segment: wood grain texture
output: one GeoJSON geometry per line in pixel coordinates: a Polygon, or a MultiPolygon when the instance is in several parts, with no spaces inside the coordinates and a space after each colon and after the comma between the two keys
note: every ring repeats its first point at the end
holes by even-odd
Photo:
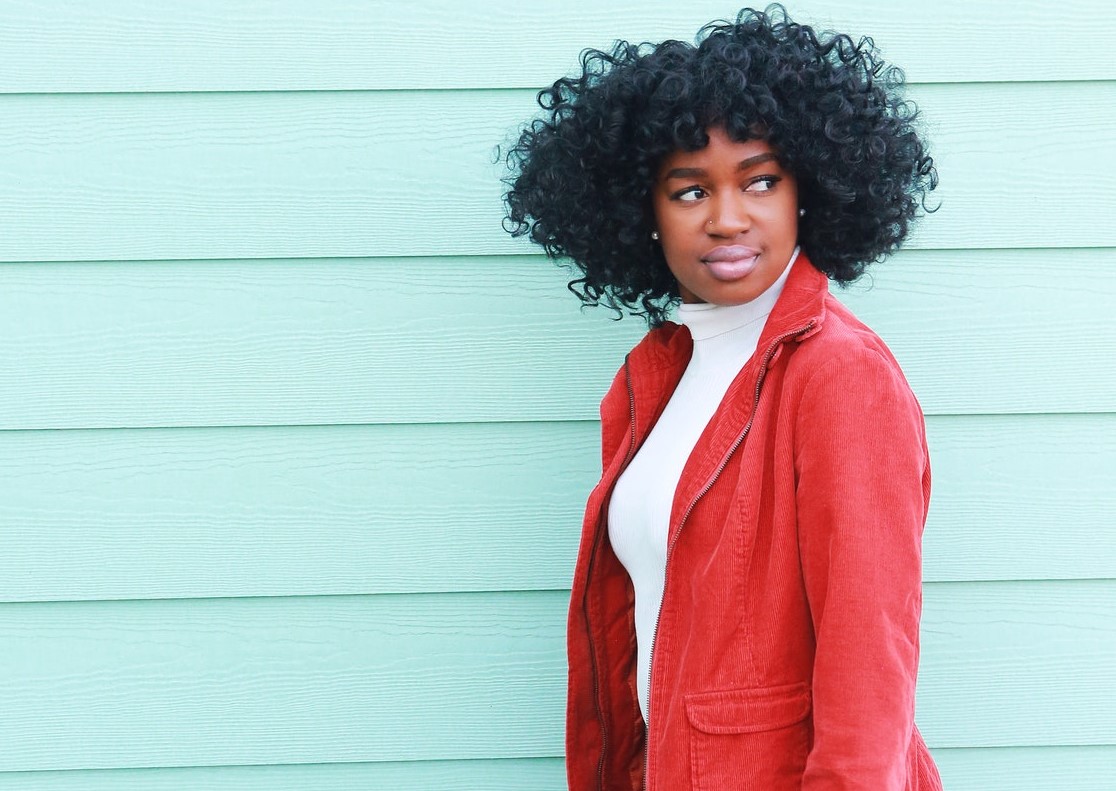
{"type": "MultiPolygon", "coordinates": [[[[559,271],[501,229],[501,169],[495,152],[535,110],[534,91],[574,67],[582,46],[690,35],[700,22],[733,10],[719,2],[657,3],[286,0],[202,0],[176,5],[139,0],[5,0],[0,22],[0,467],[0,791],[355,788],[561,790],[566,586],[585,492],[597,474],[596,402],[641,326],[579,311],[559,271]]],[[[1116,126],[1116,4],[803,0],[792,9],[800,19],[876,37],[885,55],[906,68],[941,175],[940,212],[922,222],[904,253],[875,272],[874,285],[839,295],[892,344],[928,414],[936,490],[925,538],[926,587],[918,719],[951,791],[1096,791],[1111,788],[1116,752],[1116,376],[1116,330],[1108,320],[1116,294],[1116,170],[1110,166],[1116,126]]]]}
{"type": "MultiPolygon", "coordinates": [[[[211,791],[303,791],[310,788],[406,788],[410,791],[474,791],[481,788],[491,791],[566,791],[566,779],[561,757],[526,759],[290,765],[22,772],[0,772],[0,791],[180,791],[187,788],[211,791]]],[[[1096,791],[1107,787],[1116,758],[1116,746],[936,749],[932,751],[949,791],[1096,791]]]]}
{"type": "Polygon", "coordinates": [[[349,763],[296,765],[193,767],[184,768],[23,772],[0,772],[0,791],[181,791],[188,789],[211,791],[306,791],[310,789],[405,789],[409,791],[565,791],[565,765],[560,757],[545,758],[448,761],[349,763]]]}
{"type": "Polygon", "coordinates": [[[945,749],[935,749],[932,753],[941,773],[944,787],[950,791],[1078,791],[1104,791],[1112,787],[1113,769],[1116,764],[1116,745],[1087,747],[1056,747],[945,749]]]}
{"type": "Polygon", "coordinates": [[[1116,367],[1104,364],[1116,355],[1116,331],[1105,318],[1116,301],[1116,249],[1064,250],[938,251],[903,253],[873,268],[863,280],[845,289],[831,288],[833,293],[885,339],[898,358],[925,411],[930,414],[1009,413],[1116,411],[1116,367]],[[1089,403],[1106,405],[1096,411],[1089,403]]]}
{"type": "Polygon", "coordinates": [[[934,479],[930,513],[924,537],[924,567],[927,580],[1036,579],[1116,578],[1116,535],[1111,527],[1116,524],[1116,415],[1055,415],[932,417],[927,421],[934,479]]]}
{"type": "MultiPolygon", "coordinates": [[[[376,260],[148,262],[0,266],[0,429],[336,424],[596,419],[601,396],[628,350],[646,330],[638,318],[614,323],[605,309],[583,311],[565,288],[566,273],[539,257],[376,260]]],[[[1116,265],[1116,250],[905,252],[870,276],[875,288],[839,292],[894,348],[927,414],[1116,412],[1116,369],[1099,361],[1116,356],[1116,328],[1101,319],[1116,298],[1116,280],[1103,274],[1116,265]],[[1049,288],[1051,255],[1057,256],[1058,289],[1049,288]]]]}
{"type": "Polygon", "coordinates": [[[95,432],[20,432],[0,434],[0,523],[5,525],[4,551],[0,555],[0,600],[202,597],[559,589],[569,585],[584,497],[592,486],[599,455],[596,424],[499,424],[95,432]]]}
{"type": "Polygon", "coordinates": [[[0,358],[0,424],[3,428],[279,424],[548,419],[597,416],[597,403],[627,351],[646,330],[638,320],[615,324],[605,310],[582,314],[559,269],[541,259],[449,259],[297,262],[212,262],[43,266],[0,266],[0,331],[0,358]]]}
{"type": "Polygon", "coordinates": [[[15,605],[0,606],[0,643],[4,644],[0,677],[0,771],[18,770],[525,757],[552,755],[561,742],[564,687],[563,592],[529,594],[353,597],[15,605]]]}
{"type": "MultiPolygon", "coordinates": [[[[529,593],[22,604],[0,604],[0,705],[0,772],[96,768],[552,757],[561,755],[566,592],[529,593]]],[[[932,747],[1065,746],[1112,745],[1116,728],[1106,713],[1116,706],[1116,691],[1108,682],[1116,668],[1116,580],[1031,583],[945,583],[926,586],[918,724],[932,747]]]]}
{"type": "MultiPolygon", "coordinates": [[[[702,23],[732,13],[733,5],[713,0],[674,4],[574,0],[521,3],[504,0],[482,4],[427,0],[412,3],[293,0],[267,4],[198,0],[177,8],[131,0],[78,4],[55,0],[7,0],[0,35],[0,92],[301,90],[511,87],[540,87],[574,67],[579,50],[588,46],[608,47],[619,36],[635,40],[689,39],[702,23]]],[[[1037,2],[943,0],[932,7],[914,0],[845,3],[834,0],[802,0],[792,6],[797,20],[857,35],[870,34],[915,81],[1111,80],[1116,74],[1112,59],[1105,57],[1116,27],[1110,4],[1059,5],[1037,2]],[[1022,56],[1040,50],[1042,58],[1022,56]]]]}
{"type": "MultiPolygon", "coordinates": [[[[27,601],[317,595],[561,589],[569,584],[586,494],[598,478],[598,425],[586,422],[113,431],[0,432],[0,524],[4,525],[0,569],[0,601],[27,601]]],[[[1116,415],[1101,415],[930,417],[929,430],[935,489],[923,546],[927,581],[1116,577],[1116,415]]]]}
{"type": "Polygon", "coordinates": [[[929,584],[924,593],[917,721],[929,745],[934,747],[1109,746],[1116,744],[1116,723],[1109,713],[1116,709],[1116,686],[1110,682],[1116,672],[1116,580],[929,584]]]}
{"type": "MultiPolygon", "coordinates": [[[[501,174],[494,153],[536,109],[531,91],[9,95],[0,97],[0,207],[8,221],[0,242],[0,261],[45,261],[513,254],[530,250],[526,241],[509,239],[501,228],[501,174]]],[[[920,85],[910,93],[924,108],[928,137],[941,172],[940,212],[925,221],[910,242],[921,249],[1116,247],[1116,170],[1099,166],[1116,141],[1116,81],[1112,82],[920,85]],[[1074,184],[1071,198],[1048,196],[1052,185],[1074,184]]]]}

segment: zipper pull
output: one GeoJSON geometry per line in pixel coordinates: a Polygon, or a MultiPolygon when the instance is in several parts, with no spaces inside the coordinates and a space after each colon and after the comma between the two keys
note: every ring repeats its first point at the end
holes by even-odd
{"type": "Polygon", "coordinates": [[[785,344],[791,342],[798,343],[814,334],[818,328],[817,321],[811,320],[799,333],[790,338],[785,338],[780,341],[770,356],[766,366],[766,370],[771,370],[778,359],[781,355],[785,344]]]}
{"type": "Polygon", "coordinates": [[[819,323],[815,320],[811,319],[804,329],[792,339],[796,342],[800,342],[816,333],[820,327],[819,323]]]}

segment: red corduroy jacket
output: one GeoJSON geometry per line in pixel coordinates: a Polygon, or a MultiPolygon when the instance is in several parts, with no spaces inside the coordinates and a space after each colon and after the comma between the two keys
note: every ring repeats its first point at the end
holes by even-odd
{"type": "Polygon", "coordinates": [[[921,604],[921,538],[931,488],[922,412],[892,354],[878,337],[828,294],[827,278],[800,255],[763,330],[756,352],[735,379],[686,464],[674,497],[668,539],[666,581],[651,662],[649,730],[645,731],[637,700],[633,588],[607,539],[607,504],[613,485],[658,418],[689,361],[692,345],[687,329],[669,323],[650,332],[629,355],[601,405],[603,477],[589,497],[573,585],[568,626],[567,772],[571,791],[632,791],[646,786],[647,791],[940,791],[940,777],[913,722],[921,604]]]}

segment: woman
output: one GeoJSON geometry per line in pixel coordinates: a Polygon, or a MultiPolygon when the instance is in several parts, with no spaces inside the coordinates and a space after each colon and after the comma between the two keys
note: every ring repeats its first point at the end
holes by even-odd
{"type": "Polygon", "coordinates": [[[913,721],[921,592],[920,546],[931,481],[922,413],[894,358],[880,339],[827,293],[827,278],[846,284],[901,244],[938,175],[914,126],[915,110],[901,97],[902,74],[880,62],[870,41],[816,33],[775,6],[702,29],[696,47],[676,41],[584,53],[580,77],[559,80],[538,98],[547,115],[524,131],[507,159],[513,170],[506,196],[511,230],[574,262],[581,276],[569,285],[585,302],[645,316],[652,329],[630,353],[601,404],[603,477],[589,497],[573,586],[568,628],[567,773],[573,791],[620,789],[888,790],[941,788],[937,772],[913,721]],[[679,302],[676,324],[666,316],[679,302]]]}

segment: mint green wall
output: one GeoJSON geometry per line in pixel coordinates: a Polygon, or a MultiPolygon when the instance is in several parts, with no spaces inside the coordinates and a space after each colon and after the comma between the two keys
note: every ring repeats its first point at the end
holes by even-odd
{"type": "MultiPolygon", "coordinates": [[[[562,789],[563,617],[582,500],[597,470],[596,401],[641,326],[578,309],[558,269],[500,231],[499,172],[491,154],[533,110],[533,91],[573,66],[580,48],[624,38],[689,37],[703,21],[735,12],[723,3],[484,2],[106,2],[0,2],[0,597],[0,790],[406,788],[410,789],[562,789]]],[[[927,576],[918,720],[952,791],[1082,791],[1110,787],[1116,760],[1116,461],[1116,184],[1111,151],[1116,140],[1116,14],[1110,4],[810,0],[791,7],[797,18],[871,35],[909,74],[940,164],[942,208],[892,262],[843,295],[897,352],[926,410],[935,465],[935,498],[925,540],[927,576]]]]}

